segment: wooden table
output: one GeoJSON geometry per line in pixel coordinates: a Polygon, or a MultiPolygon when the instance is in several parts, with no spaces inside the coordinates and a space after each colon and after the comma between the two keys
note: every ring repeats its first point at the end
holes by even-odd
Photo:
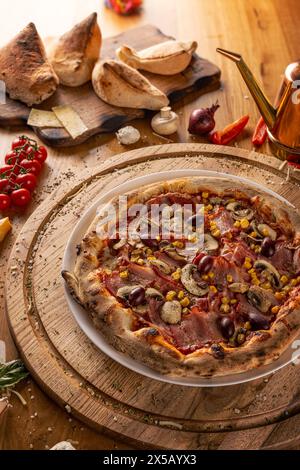
{"type": "MultiPolygon", "coordinates": [[[[141,24],[153,23],[165,32],[180,39],[197,40],[199,44],[198,53],[218,64],[222,70],[222,89],[201,97],[192,102],[188,100],[178,107],[181,123],[176,142],[202,142],[186,133],[189,112],[196,107],[209,105],[218,99],[220,106],[216,116],[218,128],[247,113],[251,114],[248,129],[238,141],[238,147],[252,149],[250,135],[259,116],[258,112],[247,90],[233,64],[215,53],[216,46],[238,51],[242,54],[262,84],[270,99],[274,99],[285,65],[299,58],[298,26],[300,19],[298,0],[220,0],[145,0],[142,14],[123,18],[103,8],[103,0],[54,0],[46,5],[38,0],[11,0],[1,6],[1,18],[0,41],[2,45],[29,21],[34,21],[43,37],[59,35],[92,11],[98,11],[100,25],[104,36],[109,36],[141,24]]],[[[46,449],[61,440],[70,439],[78,449],[125,449],[130,447],[107,436],[98,434],[72,418],[49,399],[29,378],[17,387],[27,401],[27,406],[23,406],[13,395],[5,425],[0,427],[0,449],[46,449]]],[[[19,229],[34,210],[68,174],[71,169],[79,173],[87,167],[94,167],[111,155],[124,151],[112,134],[104,137],[96,137],[78,148],[49,150],[50,157],[33,202],[23,216],[14,218],[13,223],[14,230],[1,246],[1,275],[0,338],[6,341],[8,359],[16,358],[17,352],[11,339],[5,317],[5,301],[3,293],[6,262],[19,229]]],[[[144,146],[164,143],[161,139],[153,135],[148,121],[136,123],[144,138],[144,146]]],[[[3,156],[17,133],[1,130],[0,149],[3,156]]],[[[276,431],[271,434],[265,433],[264,439],[259,441],[259,446],[272,448],[276,443],[276,431]]],[[[237,448],[254,448],[249,432],[235,444],[237,448]]],[[[287,429],[286,441],[293,433],[293,422],[287,429]]],[[[271,153],[267,145],[260,151],[271,153]]]]}

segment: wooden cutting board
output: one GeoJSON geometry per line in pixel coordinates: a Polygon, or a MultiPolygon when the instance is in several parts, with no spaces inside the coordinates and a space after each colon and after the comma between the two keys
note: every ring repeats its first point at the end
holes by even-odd
{"type": "Polygon", "coordinates": [[[113,361],[94,346],[81,330],[67,306],[60,271],[66,243],[78,219],[90,204],[103,193],[132,178],[153,172],[178,169],[213,169],[249,178],[274,190],[299,207],[299,178],[285,182],[285,175],[279,171],[280,161],[272,157],[235,148],[195,144],[173,144],[140,149],[115,156],[75,180],[66,180],[32,215],[22,229],[11,255],[9,263],[6,288],[7,311],[12,333],[22,357],[33,376],[45,392],[74,415],[97,430],[121,437],[131,446],[178,449],[244,449],[251,441],[253,448],[268,447],[269,442],[277,448],[287,448],[300,439],[300,365],[289,365],[269,377],[238,385],[215,388],[196,388],[163,383],[137,374],[113,361]]]}
{"type": "MultiPolygon", "coordinates": [[[[74,146],[85,141],[90,137],[96,134],[116,131],[119,127],[137,118],[142,118],[147,114],[144,110],[121,108],[109,105],[97,97],[90,82],[82,86],[74,88],[60,85],[53,96],[35,108],[50,110],[55,106],[62,105],[70,105],[77,111],[88,128],[84,134],[73,140],[65,129],[43,129],[33,128],[40,139],[48,145],[58,147],[74,146]]],[[[197,91],[201,94],[217,89],[220,85],[220,71],[218,67],[207,60],[201,58],[196,54],[194,54],[191,64],[184,72],[171,76],[160,76],[145,72],[144,74],[154,85],[167,94],[172,104],[183,98],[192,92],[197,91]]],[[[128,44],[139,50],[170,39],[154,26],[148,25],[132,29],[114,37],[104,39],[101,52],[101,58],[115,58],[115,51],[121,44],[128,44]]],[[[20,102],[14,101],[7,97],[7,103],[0,106],[0,127],[22,127],[26,126],[30,108],[20,102]]]]}

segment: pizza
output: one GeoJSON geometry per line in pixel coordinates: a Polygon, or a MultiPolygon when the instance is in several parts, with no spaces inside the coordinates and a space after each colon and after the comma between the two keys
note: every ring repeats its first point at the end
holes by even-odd
{"type": "Polygon", "coordinates": [[[126,194],[127,206],[121,205],[119,196],[114,198],[98,212],[77,249],[76,263],[73,272],[66,271],[62,273],[70,292],[77,302],[84,307],[97,327],[113,347],[138,361],[163,374],[191,377],[208,377],[244,372],[276,360],[298,334],[300,325],[300,256],[299,215],[293,207],[263,191],[221,178],[190,177],[155,183],[126,194]],[[162,208],[167,217],[160,216],[155,222],[156,236],[149,230],[146,237],[140,227],[152,225],[153,207],[162,208]],[[119,214],[113,233],[107,217],[108,208],[119,214]],[[185,210],[181,232],[176,225],[175,216],[180,208],[185,210]],[[127,231],[121,234],[120,221],[126,218],[127,231]],[[140,213],[133,211],[137,207],[143,207],[140,213]]]}

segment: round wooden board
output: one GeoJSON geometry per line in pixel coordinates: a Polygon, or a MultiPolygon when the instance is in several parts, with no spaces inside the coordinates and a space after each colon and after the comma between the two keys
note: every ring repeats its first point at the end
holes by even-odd
{"type": "Polygon", "coordinates": [[[85,209],[101,194],[129,179],[153,172],[169,170],[184,168],[216,170],[250,178],[274,190],[296,205],[300,194],[299,180],[295,176],[285,183],[285,175],[279,171],[280,161],[275,158],[235,148],[196,144],[171,144],[140,149],[118,155],[108,160],[97,169],[82,175],[82,179],[70,178],[39,207],[23,227],[11,255],[6,290],[8,316],[14,338],[27,367],[43,389],[62,406],[66,406],[74,415],[93,427],[125,439],[130,445],[151,448],[190,449],[216,449],[243,448],[253,441],[253,448],[269,447],[284,448],[294,446],[298,439],[300,400],[299,394],[300,384],[299,366],[290,365],[267,378],[234,386],[202,389],[162,383],[137,374],[114,362],[95,347],[79,328],[67,306],[60,272],[63,253],[71,231],[85,209]]]}

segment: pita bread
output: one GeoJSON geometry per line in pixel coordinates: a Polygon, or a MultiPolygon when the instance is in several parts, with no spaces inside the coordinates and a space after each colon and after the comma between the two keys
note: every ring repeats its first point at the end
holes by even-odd
{"type": "Polygon", "coordinates": [[[112,105],[123,107],[137,108],[141,109],[158,110],[168,105],[169,101],[166,95],[153,85],[146,78],[133,68],[121,62],[113,60],[107,60],[105,61],[99,61],[94,68],[92,76],[92,81],[94,89],[97,95],[106,102],[112,105]]]}
{"type": "Polygon", "coordinates": [[[79,86],[87,82],[91,79],[92,71],[99,56],[101,44],[101,33],[97,21],[97,13],[93,13],[76,25],[69,31],[62,36],[50,51],[49,56],[54,69],[58,76],[61,84],[74,87],[79,86]]]}
{"type": "Polygon", "coordinates": [[[183,42],[171,40],[158,44],[137,52],[134,48],[124,45],[117,50],[116,53],[119,59],[128,65],[134,68],[143,70],[162,75],[173,75],[181,72],[187,68],[191,61],[193,52],[197,49],[197,42],[183,42]]]}
{"type": "Polygon", "coordinates": [[[40,103],[52,95],[55,91],[59,83],[59,80],[47,58],[44,46],[34,24],[30,23],[15,37],[5,46],[0,49],[0,79],[5,82],[7,92],[12,99],[20,100],[29,106],[40,103]]]}

